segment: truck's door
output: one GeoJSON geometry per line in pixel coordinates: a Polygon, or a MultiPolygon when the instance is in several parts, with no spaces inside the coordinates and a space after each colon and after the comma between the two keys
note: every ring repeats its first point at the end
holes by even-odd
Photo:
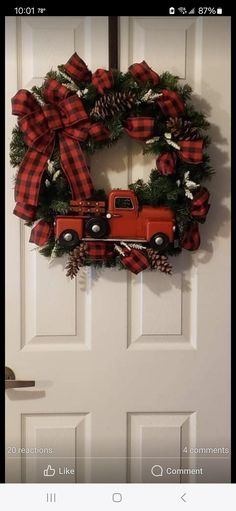
{"type": "Polygon", "coordinates": [[[110,238],[127,239],[137,239],[137,222],[138,210],[137,206],[132,197],[126,196],[122,196],[122,192],[119,197],[118,193],[114,198],[112,202],[112,206],[110,224],[110,238]]]}

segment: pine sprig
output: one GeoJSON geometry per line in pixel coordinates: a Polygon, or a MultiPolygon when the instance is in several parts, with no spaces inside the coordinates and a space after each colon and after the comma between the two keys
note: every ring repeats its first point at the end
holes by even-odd
{"type": "Polygon", "coordinates": [[[140,204],[145,205],[160,206],[160,205],[174,208],[176,203],[181,200],[184,196],[184,191],[176,185],[176,177],[163,176],[159,174],[154,168],[151,172],[150,177],[147,183],[145,183],[141,180],[135,181],[137,182],[130,185],[129,184],[129,188],[134,191],[138,198],[140,204]]]}
{"type": "Polygon", "coordinates": [[[55,252],[56,257],[61,257],[69,251],[61,247],[52,239],[50,239],[43,247],[39,249],[39,253],[44,256],[49,258],[54,250],[55,252]]]}
{"type": "Polygon", "coordinates": [[[187,103],[183,117],[191,121],[192,125],[196,127],[203,129],[201,130],[205,130],[209,129],[210,125],[208,121],[206,119],[206,115],[203,113],[195,110],[194,106],[191,104],[187,103]]]}
{"type": "Polygon", "coordinates": [[[164,73],[160,75],[160,81],[159,88],[162,89],[170,89],[178,93],[182,98],[185,102],[191,98],[192,90],[191,86],[188,84],[180,85],[179,81],[179,77],[172,74],[168,72],[164,72],[164,73]]]}
{"type": "Polygon", "coordinates": [[[28,149],[23,139],[22,134],[18,126],[13,127],[12,135],[12,139],[10,143],[10,162],[13,167],[19,167],[28,149]]]}

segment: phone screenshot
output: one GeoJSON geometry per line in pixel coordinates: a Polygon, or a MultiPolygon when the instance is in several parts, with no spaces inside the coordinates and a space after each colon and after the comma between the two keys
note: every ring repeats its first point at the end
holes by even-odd
{"type": "Polygon", "coordinates": [[[6,425],[5,484],[0,485],[3,502],[21,509],[79,509],[99,508],[106,511],[118,507],[126,509],[180,509],[187,504],[192,511],[207,503],[217,510],[227,503],[229,511],[233,510],[231,456],[230,227],[230,139],[231,17],[219,6],[202,7],[169,5],[160,16],[77,16],[75,7],[68,12],[53,11],[42,2],[26,6],[16,5],[5,19],[6,240],[6,274],[5,407],[6,425]]]}

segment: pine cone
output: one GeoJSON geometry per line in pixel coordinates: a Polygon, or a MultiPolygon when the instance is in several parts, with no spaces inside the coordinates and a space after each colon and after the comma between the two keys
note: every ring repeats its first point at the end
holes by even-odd
{"type": "Polygon", "coordinates": [[[172,266],[169,262],[167,256],[158,254],[155,250],[151,249],[147,249],[147,253],[149,261],[150,267],[153,269],[157,269],[162,272],[169,274],[173,273],[172,272],[172,266]]]}
{"type": "Polygon", "coordinates": [[[175,117],[175,118],[170,117],[167,121],[167,127],[170,131],[174,139],[181,140],[195,140],[200,138],[200,134],[198,128],[192,126],[191,121],[185,120],[183,118],[179,118],[175,117]]]}
{"type": "Polygon", "coordinates": [[[91,116],[93,116],[98,119],[104,119],[112,116],[121,111],[124,111],[128,109],[131,109],[134,103],[136,98],[135,94],[130,91],[126,92],[117,92],[104,95],[96,101],[95,105],[91,112],[91,116]]]}
{"type": "Polygon", "coordinates": [[[83,266],[86,258],[87,252],[87,248],[86,243],[82,243],[69,252],[69,256],[68,261],[66,265],[66,269],[67,271],[66,276],[68,276],[72,279],[76,276],[79,271],[79,268],[83,266]]]}

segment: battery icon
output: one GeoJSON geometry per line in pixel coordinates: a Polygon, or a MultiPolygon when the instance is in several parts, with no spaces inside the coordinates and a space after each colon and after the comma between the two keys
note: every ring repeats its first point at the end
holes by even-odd
{"type": "Polygon", "coordinates": [[[217,8],[217,14],[220,15],[222,14],[222,8],[217,8]]]}

